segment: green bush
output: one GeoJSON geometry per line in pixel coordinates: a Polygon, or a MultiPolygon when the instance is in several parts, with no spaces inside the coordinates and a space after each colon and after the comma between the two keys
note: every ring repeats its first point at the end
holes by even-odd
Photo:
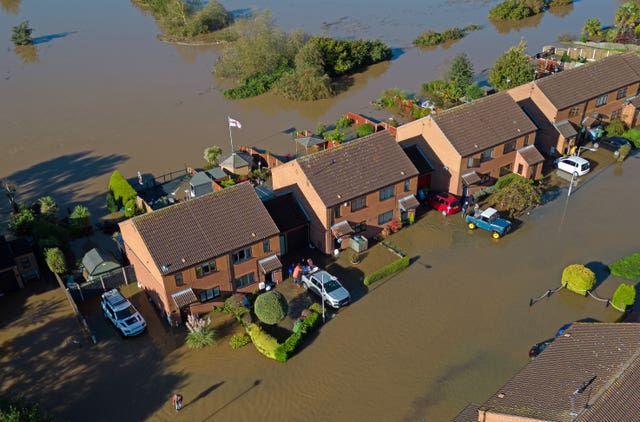
{"type": "Polygon", "coordinates": [[[124,205],[131,199],[135,198],[137,196],[137,192],[135,190],[129,183],[120,173],[117,169],[112,174],[108,185],[109,189],[113,194],[116,201],[120,204],[124,205]]]}
{"type": "Polygon", "coordinates": [[[374,126],[368,123],[364,123],[360,125],[359,125],[357,129],[357,136],[360,137],[364,137],[374,133],[376,131],[375,130],[374,126]]]}
{"type": "Polygon", "coordinates": [[[137,209],[135,197],[127,201],[124,207],[124,215],[129,218],[135,216],[137,213],[137,209]]]}
{"type": "Polygon", "coordinates": [[[634,285],[628,284],[620,284],[614,293],[612,300],[613,306],[620,310],[626,310],[627,307],[633,305],[635,301],[636,291],[634,285]]]}
{"type": "Polygon", "coordinates": [[[596,277],[592,270],[580,264],[573,264],[568,266],[563,270],[561,284],[569,290],[586,296],[587,292],[592,289],[596,281],[596,277]]]}
{"type": "MultiPolygon", "coordinates": [[[[520,20],[541,12],[541,8],[535,1],[521,0],[506,0],[498,4],[490,10],[489,17],[496,20],[520,20]]],[[[538,3],[543,3],[545,0],[539,0],[538,3]]]]}
{"type": "Polygon", "coordinates": [[[77,205],[72,212],[69,218],[69,227],[71,235],[77,237],[89,234],[92,227],[90,218],[91,216],[89,211],[87,207],[81,205],[77,205]]]}
{"type": "Polygon", "coordinates": [[[628,130],[622,134],[622,136],[630,140],[636,148],[640,148],[640,129],[633,128],[628,130]]]}
{"type": "Polygon", "coordinates": [[[12,35],[11,39],[15,46],[23,45],[30,45],[34,43],[31,36],[32,30],[29,26],[29,21],[24,21],[18,25],[12,27],[12,35]]]}
{"type": "Polygon", "coordinates": [[[246,326],[247,334],[251,337],[251,341],[259,352],[268,357],[272,359],[276,359],[276,350],[278,349],[279,345],[276,339],[267,333],[262,330],[257,324],[253,323],[247,323],[246,326]]]}
{"type": "Polygon", "coordinates": [[[106,195],[106,205],[109,211],[109,212],[113,213],[118,211],[119,207],[117,202],[113,194],[113,192],[109,191],[106,195]]]}
{"type": "Polygon", "coordinates": [[[237,349],[242,347],[246,345],[251,342],[251,338],[248,334],[244,333],[235,333],[231,338],[229,342],[229,344],[232,349],[237,349]]]}
{"type": "Polygon", "coordinates": [[[503,188],[513,183],[527,183],[529,180],[516,173],[511,173],[501,177],[496,181],[495,186],[498,190],[503,188]]]}
{"type": "Polygon", "coordinates": [[[11,400],[1,397],[0,400],[0,421],[5,422],[44,422],[53,421],[53,419],[41,411],[37,406],[29,404],[20,400],[11,400]]]}
{"type": "Polygon", "coordinates": [[[220,184],[223,188],[232,186],[236,184],[235,180],[231,179],[227,179],[229,180],[224,180],[220,182],[220,184]]]}
{"type": "Polygon", "coordinates": [[[273,325],[282,320],[286,317],[288,310],[288,304],[286,298],[278,291],[273,290],[257,296],[254,306],[255,315],[265,324],[273,325]]]}
{"type": "Polygon", "coordinates": [[[33,211],[29,208],[25,208],[23,207],[16,213],[11,214],[8,228],[14,235],[18,237],[32,234],[35,222],[35,215],[33,211]]]}
{"type": "Polygon", "coordinates": [[[322,305],[314,302],[314,303],[310,305],[308,309],[316,313],[321,314],[322,312],[322,305]]]}
{"type": "Polygon", "coordinates": [[[194,349],[198,349],[203,348],[210,345],[215,344],[216,340],[216,331],[208,327],[203,327],[197,331],[189,332],[186,339],[186,343],[188,347],[194,349]]]}
{"type": "Polygon", "coordinates": [[[420,34],[417,38],[413,40],[413,45],[421,47],[425,47],[438,45],[444,42],[443,38],[441,33],[432,30],[428,30],[420,34]]]}
{"type": "Polygon", "coordinates": [[[227,99],[238,99],[256,96],[266,93],[276,84],[285,73],[292,70],[289,66],[282,66],[272,72],[260,73],[245,79],[242,81],[241,85],[224,91],[223,94],[227,99]]]}
{"type": "Polygon", "coordinates": [[[630,281],[637,281],[638,277],[640,277],[640,252],[631,255],[623,258],[609,265],[609,270],[612,275],[624,278],[630,281]]]}
{"type": "Polygon", "coordinates": [[[367,286],[377,281],[395,273],[405,268],[410,265],[410,260],[408,255],[393,262],[370,274],[364,278],[364,284],[367,286]]]}
{"type": "Polygon", "coordinates": [[[621,146],[617,152],[618,154],[618,161],[622,162],[628,156],[631,151],[631,146],[627,144],[621,146]]]}
{"type": "Polygon", "coordinates": [[[354,122],[355,121],[347,117],[342,117],[337,121],[336,126],[337,129],[345,129],[353,125],[354,122]]]}
{"type": "Polygon", "coordinates": [[[613,119],[607,124],[605,128],[608,136],[621,136],[625,131],[625,124],[619,119],[613,119]]]}
{"type": "Polygon", "coordinates": [[[307,334],[315,330],[320,324],[320,314],[314,312],[304,319],[299,325],[299,329],[286,339],[277,349],[275,353],[275,359],[281,362],[283,362],[290,358],[297,350],[303,342],[307,334]]]}
{"type": "Polygon", "coordinates": [[[326,37],[312,36],[309,41],[316,44],[321,54],[322,60],[324,64],[324,70],[329,76],[333,77],[356,71],[372,64],[391,59],[392,53],[390,48],[379,40],[372,41],[368,40],[339,40],[326,37]]]}
{"type": "Polygon", "coordinates": [[[63,253],[60,249],[56,247],[44,250],[45,260],[49,269],[53,272],[57,274],[64,274],[67,270],[66,263],[66,259],[63,253]]]}

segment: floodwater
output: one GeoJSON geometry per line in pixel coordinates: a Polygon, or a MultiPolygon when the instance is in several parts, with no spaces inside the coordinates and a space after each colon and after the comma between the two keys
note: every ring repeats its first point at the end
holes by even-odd
{"type": "MultiPolygon", "coordinates": [[[[315,420],[446,421],[471,401],[482,402],[526,363],[529,346],[552,335],[564,323],[588,317],[612,322],[619,314],[594,301],[563,291],[529,308],[529,299],[557,286],[564,265],[587,262],[596,269],[638,249],[624,221],[633,221],[640,207],[633,193],[640,171],[639,159],[632,157],[621,167],[602,167],[567,200],[565,190],[557,199],[532,213],[515,232],[496,242],[483,232],[468,233],[458,215],[448,219],[429,214],[412,228],[398,233],[392,241],[416,259],[410,268],[377,287],[338,314],[303,351],[285,365],[270,361],[249,347],[233,352],[224,344],[202,351],[152,352],[153,332],[139,342],[107,344],[83,353],[101,353],[104,371],[115,373],[113,380],[85,364],[86,388],[79,368],[58,387],[52,375],[43,380],[42,390],[31,387],[30,396],[49,404],[58,392],[74,392],[67,401],[56,401],[55,412],[71,420],[87,420],[81,409],[95,409],[94,420],[175,420],[175,414],[166,404],[175,389],[181,389],[187,405],[180,415],[184,420],[315,420]],[[129,360],[104,365],[109,349],[127,351],[129,360]],[[97,398],[109,393],[114,401],[86,402],[90,392],[97,398]],[[118,406],[135,406],[137,410],[126,415],[118,406]]],[[[6,35],[10,27],[28,18],[38,42],[31,51],[14,52],[7,36],[0,39],[0,177],[18,182],[22,201],[50,193],[62,205],[82,202],[99,211],[110,173],[117,168],[130,177],[137,171],[157,175],[189,165],[202,165],[202,149],[214,143],[230,151],[227,115],[242,122],[242,129],[233,131],[233,144],[257,145],[282,154],[294,149],[287,128],[314,129],[319,122],[331,123],[347,111],[366,112],[366,104],[390,86],[417,92],[421,83],[439,77],[444,63],[458,52],[468,52],[478,72],[488,67],[501,52],[525,37],[532,52],[552,43],[560,32],[578,33],[587,18],[597,16],[610,23],[619,0],[580,0],[574,6],[527,20],[518,27],[495,27],[485,18],[494,1],[466,0],[396,1],[392,8],[382,2],[223,1],[228,10],[270,9],[281,26],[334,36],[380,38],[398,51],[395,59],[354,76],[352,88],[332,100],[295,104],[270,95],[234,102],[225,100],[209,70],[221,50],[217,47],[186,47],[160,43],[155,37],[158,31],[153,19],[125,1],[35,3],[1,0],[0,27],[6,35]],[[447,48],[419,51],[409,45],[418,32],[474,23],[486,26],[447,48]]],[[[601,296],[610,296],[619,281],[606,279],[597,290],[601,296]]],[[[3,334],[2,350],[19,351],[19,345],[3,334]]],[[[37,343],[37,335],[22,338],[37,343]]]]}

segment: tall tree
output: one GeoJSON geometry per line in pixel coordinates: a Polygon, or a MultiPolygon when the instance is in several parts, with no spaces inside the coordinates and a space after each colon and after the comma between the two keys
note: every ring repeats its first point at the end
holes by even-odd
{"type": "Polygon", "coordinates": [[[12,27],[12,35],[11,39],[15,46],[22,45],[29,45],[33,43],[31,36],[32,30],[29,26],[29,21],[24,21],[17,26],[12,27]]]}
{"type": "Polygon", "coordinates": [[[589,38],[598,37],[598,39],[601,35],[602,26],[601,21],[597,18],[589,18],[585,23],[582,29],[582,33],[589,38]]]}
{"type": "Polygon", "coordinates": [[[211,168],[216,165],[217,165],[219,159],[222,153],[222,151],[220,147],[215,145],[210,147],[205,148],[204,153],[204,158],[207,162],[208,167],[211,168]]]}
{"type": "Polygon", "coordinates": [[[62,251],[59,248],[55,247],[53,248],[49,248],[44,251],[45,256],[45,260],[49,269],[53,272],[57,274],[61,274],[65,273],[67,269],[65,257],[62,251]]]}
{"type": "Polygon", "coordinates": [[[53,221],[58,221],[58,208],[56,203],[54,199],[49,196],[45,196],[47,197],[42,197],[38,199],[38,203],[40,207],[40,214],[48,220],[53,221]]]}
{"type": "Polygon", "coordinates": [[[626,2],[621,5],[618,9],[615,14],[614,21],[615,25],[623,31],[626,31],[627,29],[635,27],[636,23],[640,20],[640,6],[633,2],[626,2]]]}
{"type": "Polygon", "coordinates": [[[501,55],[492,66],[488,80],[493,86],[499,90],[504,90],[518,86],[533,80],[534,74],[534,68],[530,63],[530,59],[526,52],[526,42],[522,39],[518,45],[512,47],[501,55]]]}
{"type": "Polygon", "coordinates": [[[465,94],[466,88],[473,83],[474,74],[473,65],[466,53],[462,53],[455,56],[445,74],[445,80],[449,82],[452,86],[452,94],[459,99],[461,97],[465,94]]]}

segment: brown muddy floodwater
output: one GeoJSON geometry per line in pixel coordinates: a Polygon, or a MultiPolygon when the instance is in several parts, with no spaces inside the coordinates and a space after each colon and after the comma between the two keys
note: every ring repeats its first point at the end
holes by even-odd
{"type": "MultiPolygon", "coordinates": [[[[77,391],[51,407],[64,418],[74,420],[176,420],[176,414],[166,405],[172,391],[180,389],[187,404],[179,420],[299,421],[448,421],[470,401],[482,402],[526,363],[529,345],[549,337],[564,323],[584,318],[612,321],[619,315],[596,302],[563,291],[529,308],[528,299],[558,285],[562,267],[572,263],[589,263],[596,268],[637,250],[637,240],[625,222],[633,221],[640,208],[636,193],[640,162],[633,156],[620,168],[603,166],[566,201],[566,190],[557,199],[532,213],[513,234],[494,242],[483,232],[468,233],[458,216],[427,215],[413,227],[397,234],[392,241],[416,259],[412,266],[341,311],[300,354],[284,365],[268,360],[249,347],[233,352],[225,343],[198,353],[181,348],[169,353],[153,352],[152,333],[140,342],[106,342],[99,352],[126,350],[128,358],[98,373],[86,364],[87,377],[47,378],[41,389],[30,388],[28,397],[49,404],[61,391],[77,391]],[[102,380],[93,392],[106,399],[89,402],[79,392],[95,378],[102,380]],[[128,414],[120,406],[136,408],[128,414]]],[[[366,104],[390,86],[418,92],[421,83],[439,77],[443,64],[458,52],[468,52],[478,72],[488,67],[501,52],[525,37],[532,52],[552,43],[560,32],[578,33],[587,18],[597,16],[606,24],[612,19],[618,0],[582,0],[569,7],[527,20],[518,27],[495,27],[485,19],[488,11],[497,1],[454,0],[371,2],[222,1],[229,10],[270,8],[280,26],[348,38],[380,38],[398,51],[394,60],[354,76],[352,89],[334,99],[310,103],[291,103],[270,95],[236,102],[226,101],[209,71],[220,51],[215,47],[181,47],[158,42],[155,21],[125,1],[35,3],[1,0],[0,27],[6,35],[11,26],[28,19],[38,42],[33,50],[14,52],[7,35],[0,40],[0,178],[9,177],[20,185],[21,201],[52,194],[63,207],[80,202],[101,213],[108,177],[116,167],[130,178],[137,171],[155,175],[202,163],[202,149],[214,143],[229,151],[228,115],[242,121],[243,129],[234,131],[234,144],[257,145],[283,154],[294,149],[287,128],[314,129],[319,122],[332,123],[346,111],[367,112],[366,104]],[[437,30],[474,23],[486,26],[450,47],[421,52],[411,47],[411,40],[424,29],[437,30]]],[[[7,353],[0,363],[6,372],[18,347],[10,339],[17,334],[0,324],[2,347],[7,353]]],[[[600,296],[609,296],[620,281],[607,278],[598,289],[600,296]]]]}

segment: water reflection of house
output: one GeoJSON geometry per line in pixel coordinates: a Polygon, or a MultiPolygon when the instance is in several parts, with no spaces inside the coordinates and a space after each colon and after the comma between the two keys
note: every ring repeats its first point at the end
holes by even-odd
{"type": "Polygon", "coordinates": [[[469,404],[452,422],[574,421],[578,422],[597,421],[637,421],[640,414],[640,323],[575,323],[564,334],[557,338],[538,356],[505,384],[482,405],[469,404]]]}
{"type": "Polygon", "coordinates": [[[419,204],[415,197],[418,172],[407,156],[387,131],[381,131],[366,137],[329,149],[305,156],[272,168],[273,189],[277,192],[293,192],[300,201],[310,219],[310,240],[317,248],[325,253],[329,253],[338,247],[348,247],[351,241],[345,242],[353,234],[359,232],[368,237],[378,234],[385,225],[394,220],[408,218],[419,204]]]}
{"type": "Polygon", "coordinates": [[[210,311],[215,304],[221,304],[224,299],[234,292],[251,292],[257,289],[260,282],[282,280],[279,231],[251,184],[246,182],[208,194],[130,219],[119,224],[127,257],[133,266],[137,278],[149,296],[172,324],[181,321],[186,313],[202,313],[210,311]]]}
{"type": "Polygon", "coordinates": [[[596,125],[615,119],[621,119],[629,126],[635,126],[638,114],[638,95],[640,91],[640,57],[632,52],[609,56],[595,62],[561,72],[509,90],[509,94],[516,100],[536,123],[540,130],[536,145],[544,154],[566,153],[577,142],[574,134],[567,137],[566,126],[571,125],[578,136],[596,125]]]}
{"type": "Polygon", "coordinates": [[[514,172],[526,177],[536,178],[540,175],[544,159],[533,145],[537,129],[535,125],[513,99],[506,93],[499,93],[416,120],[399,127],[397,133],[397,139],[404,148],[415,145],[424,153],[435,170],[431,175],[431,189],[450,192],[457,194],[473,193],[486,185],[491,185],[498,177],[514,172]]]}

